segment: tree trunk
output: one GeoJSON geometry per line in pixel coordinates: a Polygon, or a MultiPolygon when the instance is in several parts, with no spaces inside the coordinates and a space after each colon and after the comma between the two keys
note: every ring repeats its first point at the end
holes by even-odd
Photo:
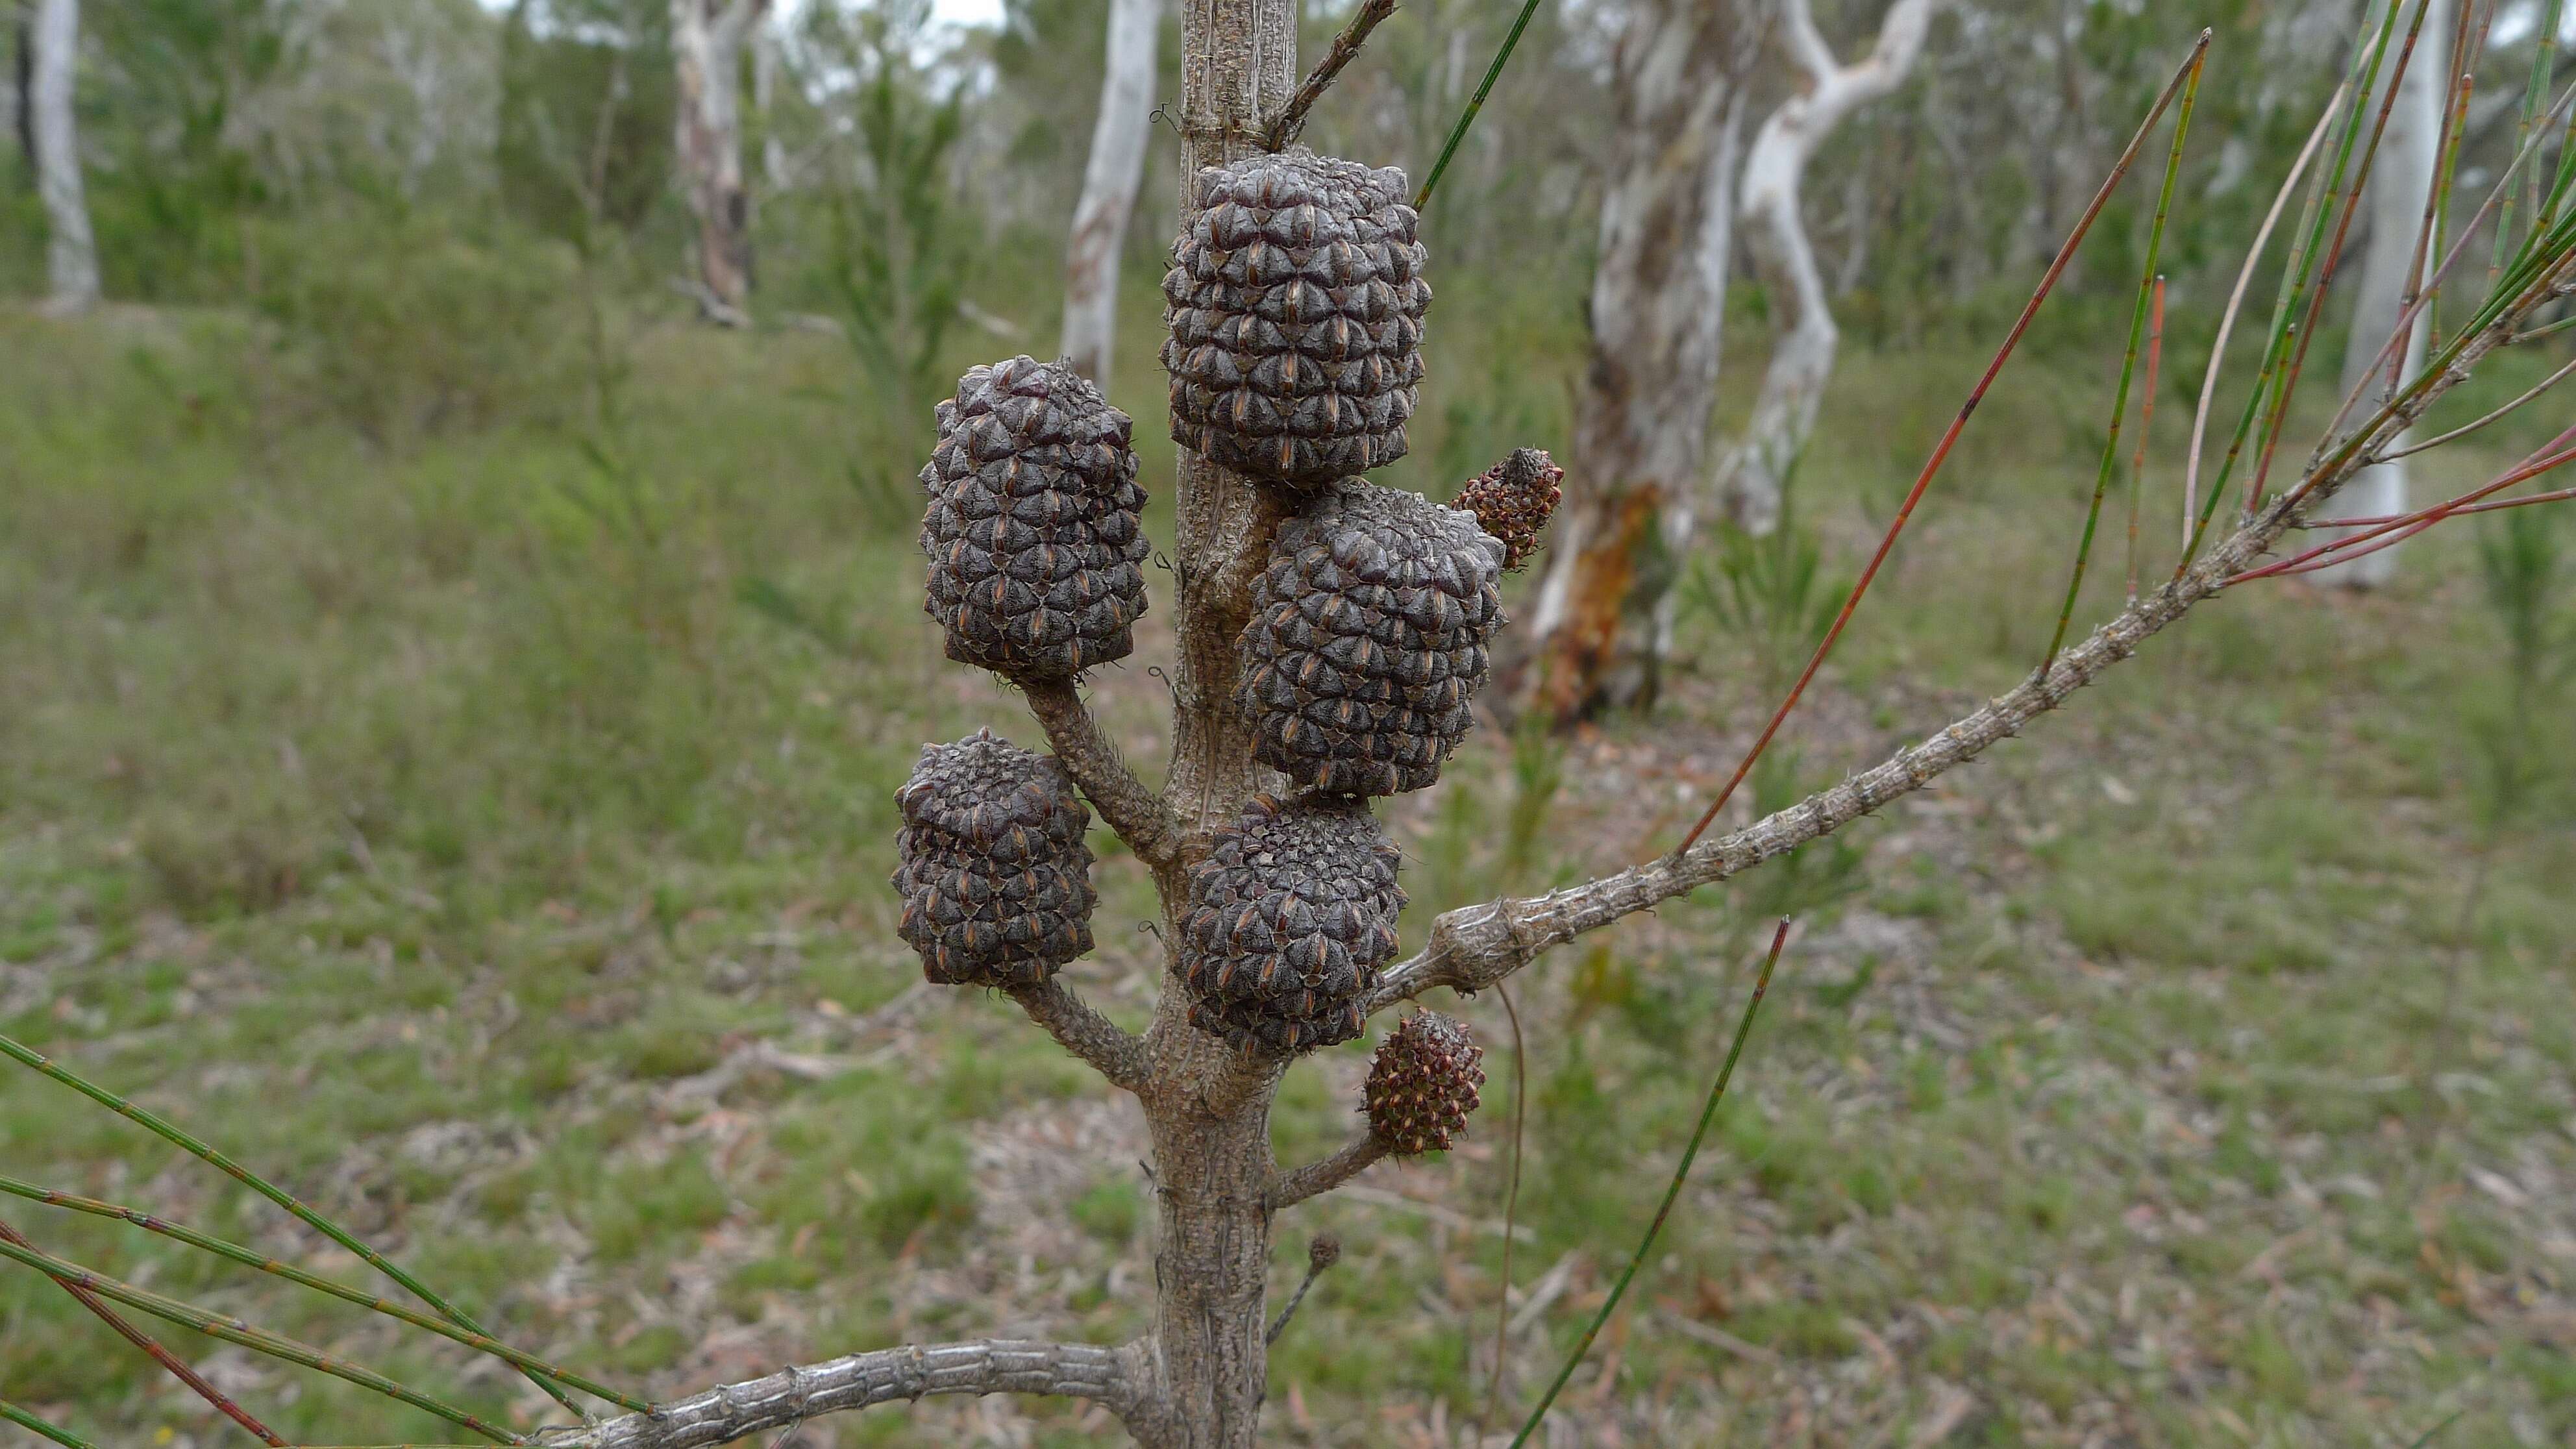
{"type": "Polygon", "coordinates": [[[675,157],[697,230],[694,252],[702,308],[709,318],[735,326],[745,323],[753,278],[750,203],[743,176],[740,110],[741,50],[752,28],[763,20],[769,0],[672,0],[672,44],[675,66],[675,157]]]}
{"type": "MultiPolygon", "coordinates": [[[[2347,393],[2371,374],[2415,286],[2416,251],[2426,201],[2434,183],[2449,70],[2450,0],[2432,0],[2412,57],[2403,76],[2368,183],[2369,230],[2341,381],[2347,393]]],[[[2346,489],[2338,513],[2356,517],[2386,516],[2406,511],[2408,490],[2405,460],[2398,460],[2363,469],[2346,489]]],[[[2391,546],[2317,572],[2317,582],[2356,588],[2378,587],[2393,581],[2399,548],[2391,546]]],[[[2419,315],[2401,349],[2404,375],[2411,376],[2423,363],[2429,338],[2425,318],[2419,315]]],[[[2379,363],[2369,402],[2386,386],[2387,366],[2379,363]]],[[[2388,68],[2393,68],[2399,37],[2392,39],[2388,68]]]]}
{"type": "Polygon", "coordinates": [[[86,310],[99,300],[99,275],[84,186],[73,114],[79,28],[79,0],[38,0],[34,40],[34,74],[31,88],[38,185],[48,217],[50,308],[67,314],[86,310]]]}
{"type": "MultiPolygon", "coordinates": [[[[1157,1083],[1229,1083],[1214,1094],[1178,1090],[1147,1095],[1157,1196],[1155,1345],[1176,1425],[1156,1449],[1246,1449],[1255,1444],[1267,1377],[1263,1319],[1271,1225],[1264,1199],[1273,1164],[1267,1112],[1281,1069],[1248,1066],[1229,1046],[1187,1024],[1189,994],[1171,960],[1149,1038],[1157,1083]]],[[[1177,459],[1175,729],[1164,799],[1181,842],[1174,863],[1160,875],[1166,942],[1179,945],[1189,866],[1205,857],[1214,827],[1232,820],[1276,774],[1253,762],[1251,723],[1232,701],[1238,668],[1236,646],[1281,513],[1271,493],[1183,448],[1177,459]]],[[[1181,230],[1196,218],[1190,181],[1199,169],[1256,152],[1268,123],[1288,103],[1296,84],[1296,0],[1212,0],[1183,7],[1181,230]]]]}
{"type": "Polygon", "coordinates": [[[1160,21],[1160,0],[1110,0],[1101,98],[1080,198],[1075,209],[1067,249],[1062,352],[1075,368],[1107,389],[1111,372],[1120,262],[1144,164],[1160,21]]]}
{"type": "Polygon", "coordinates": [[[1773,353],[1746,434],[1719,467],[1716,490],[1730,519],[1750,532],[1767,534],[1777,523],[1783,479],[1810,437],[1838,347],[1838,330],[1830,312],[1827,290],[1801,214],[1800,190],[1805,168],[1824,139],[1854,110],[1893,91],[1913,65],[1928,29],[1935,0],[1898,0],[1887,13],[1871,55],[1850,67],[1839,66],[1813,21],[1807,0],[1784,0],[1783,30],[1789,47],[1807,73],[1809,88],[1783,101],[1762,126],[1747,156],[1739,204],[1753,266],[1766,291],[1774,330],[1773,353]]]}
{"type": "Polygon", "coordinates": [[[13,48],[11,102],[11,121],[31,186],[37,174],[37,154],[33,116],[32,89],[34,70],[34,16],[31,0],[14,0],[11,7],[13,48]]]}
{"type": "Polygon", "coordinates": [[[1637,0],[1614,52],[1614,132],[1603,204],[1599,263],[1590,298],[1591,357],[1577,419],[1567,480],[1568,499],[1533,615],[1504,681],[1512,692],[1560,721],[1653,702],[1669,620],[1667,608],[1704,466],[1716,378],[1743,103],[1740,82],[1759,47],[1765,0],[1637,0]]]}

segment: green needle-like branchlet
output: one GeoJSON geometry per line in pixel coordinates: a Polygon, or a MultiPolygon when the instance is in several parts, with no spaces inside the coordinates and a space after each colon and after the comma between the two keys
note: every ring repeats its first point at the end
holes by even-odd
{"type": "Polygon", "coordinates": [[[5,1400],[0,1400],[0,1420],[18,1425],[66,1449],[98,1449],[95,1445],[5,1400]]]}
{"type": "Polygon", "coordinates": [[[635,1412],[649,1412],[651,1404],[594,1382],[574,1372],[519,1351],[486,1336],[461,1329],[382,1298],[318,1276],[281,1261],[134,1208],[49,1189],[0,1174],[0,1192],[55,1207],[115,1219],[398,1320],[507,1361],[520,1368],[544,1375],[635,1412]]]}
{"type": "MultiPolygon", "coordinates": [[[[487,1330],[386,1258],[308,1206],[169,1121],[80,1076],[12,1038],[0,1034],[0,1055],[5,1055],[103,1105],[240,1181],[379,1271],[435,1309],[455,1326],[485,1339],[493,1338],[487,1330]]],[[[544,1375],[521,1366],[524,1373],[569,1413],[580,1413],[563,1388],[544,1375]]]]}
{"type": "Polygon", "coordinates": [[[2063,605],[2039,672],[2044,675],[2053,664],[2062,647],[2081,588],[2107,492],[2116,469],[2123,423],[2142,338],[2147,326],[2161,254],[2161,246],[2205,63],[2206,50],[2196,53],[2176,113],[2176,127],[2151,228],[2119,378],[2112,403],[2112,415],[2106,443],[2063,605]]]}
{"type": "Polygon", "coordinates": [[[522,1437],[488,1424],[468,1412],[412,1389],[371,1369],[335,1357],[309,1345],[258,1328],[239,1318],[220,1314],[122,1282],[72,1262],[0,1239],[0,1255],[35,1269],[56,1280],[229,1343],[343,1379],[504,1443],[525,1443],[522,1437]]]}
{"type": "Polygon", "coordinates": [[[1791,920],[1784,916],[1779,922],[1762,967],[1727,1054],[1657,1212],[1623,1272],[1556,1377],[1514,1439],[1510,1449],[1523,1449],[1617,1308],[1656,1241],[1677,1200],[1722,1101],[1784,947],[1791,920]]]}

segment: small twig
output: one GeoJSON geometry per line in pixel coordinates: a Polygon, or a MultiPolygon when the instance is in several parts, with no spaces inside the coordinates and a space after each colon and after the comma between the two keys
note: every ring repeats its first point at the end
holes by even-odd
{"type": "Polygon", "coordinates": [[[1269,130],[1266,138],[1267,148],[1276,153],[1298,139],[1311,108],[1355,56],[1373,29],[1397,10],[1396,0],[1366,0],[1334,39],[1326,55],[1312,69],[1269,130]]]}
{"type": "MultiPolygon", "coordinates": [[[[86,1096],[241,1182],[385,1275],[465,1331],[489,1340],[493,1335],[391,1261],[307,1205],[164,1118],[84,1078],[8,1036],[0,1034],[0,1053],[86,1096]]],[[[521,1371],[568,1412],[580,1413],[562,1387],[540,1373],[521,1366],[521,1371]]]]}
{"type": "MultiPolygon", "coordinates": [[[[2467,103],[2474,84],[2474,64],[2465,64],[2474,0],[2458,0],[2451,44],[2445,55],[2449,67],[2435,152],[2436,162],[2407,275],[2407,286],[2399,308],[2401,316],[2412,313],[2426,283],[2426,269],[2436,255],[2437,236],[2446,208],[2452,162],[2456,155],[2459,127],[2465,124],[2467,103]]],[[[2391,396],[2403,380],[2403,349],[2388,349],[2385,393],[2391,396]]]]}
{"type": "Polygon", "coordinates": [[[1054,754],[1101,817],[1149,868],[1160,869],[1170,864],[1175,834],[1167,808],[1131,773],[1118,750],[1083,701],[1076,685],[1069,680],[1030,679],[1018,681],[1031,713],[1047,733],[1054,754]]]}
{"type": "Polygon", "coordinates": [[[2508,345],[2519,345],[2550,336],[2576,326],[2576,315],[2570,315],[2525,331],[2518,332],[2508,339],[2508,345]]]}
{"type": "Polygon", "coordinates": [[[1791,919],[1782,916],[1725,1060],[1712,1085],[1700,1117],[1656,1213],[1632,1257],[1553,1382],[1513,1440],[1511,1449],[1520,1449],[1529,1440],[1607,1322],[1616,1311],[1663,1228],[1681,1192],[1725,1094],[1783,950],[1791,919]]]}
{"type": "Polygon", "coordinates": [[[1829,629],[1788,694],[1731,777],[1671,856],[1677,859],[1696,844],[1750,772],[1830,654],[1955,443],[2103,209],[2141,151],[2146,140],[2188,78],[2196,74],[2213,34],[2204,28],[2186,59],[2177,69],[2051,263],[1985,371],[1935,447],[1829,629]]]}
{"type": "Polygon", "coordinates": [[[1151,1074],[1143,1040],[1107,1019],[1059,980],[1052,978],[1034,985],[1010,987],[1008,992],[1025,1013],[1074,1055],[1097,1069],[1111,1084],[1131,1092],[1142,1092],[1151,1074]]]}
{"type": "MultiPolygon", "coordinates": [[[[2305,358],[2320,328],[2324,306],[2338,270],[2350,231],[2430,8],[2430,0],[2418,0],[2415,18],[2400,49],[2357,171],[2353,170],[2330,246],[2323,257],[2296,345],[2276,385],[2275,399],[2254,473],[2248,484],[2248,508],[2259,509],[2280,437],[2286,432],[2289,410],[2302,378],[2305,358]]],[[[2391,9],[2372,60],[2363,76],[2365,97],[2373,82],[2403,0],[2391,0],[2391,9]]],[[[2357,106],[2348,127],[2333,178],[2340,186],[2361,112],[2357,106]]],[[[2407,335],[2412,319],[2396,328],[2391,340],[2407,335]]]]}
{"type": "Polygon", "coordinates": [[[2272,563],[2239,571],[2225,580],[2228,586],[2289,573],[2308,571],[2308,567],[2339,553],[2345,558],[2358,557],[2409,538],[2487,496],[2576,460],[2576,427],[2571,427],[2520,465],[2477,489],[2418,511],[2395,516],[2366,532],[2334,540],[2272,563]]]}
{"type": "Polygon", "coordinates": [[[1497,1310],[1496,1363],[1490,1392],[1479,1414],[1479,1432],[1500,1404],[1506,1380],[1514,1237],[1513,1233],[1522,1173],[1526,1096],[1526,1052],[1522,1025],[1507,985],[1497,982],[1496,993],[1504,1007],[1512,1034],[1514,1100],[1497,1310]]]}
{"type": "Polygon", "coordinates": [[[108,1277],[80,1265],[0,1238],[0,1257],[14,1260],[67,1284],[75,1284],[105,1298],[229,1343],[339,1378],[424,1411],[500,1443],[524,1443],[524,1438],[489,1424],[466,1411],[425,1395],[370,1369],[337,1358],[309,1345],[257,1328],[236,1317],[221,1315],[108,1277]]]}
{"type": "MultiPolygon", "coordinates": [[[[55,1283],[95,1316],[225,1416],[274,1449],[286,1449],[285,1441],[209,1383],[152,1337],[138,1329],[86,1287],[70,1279],[57,1277],[55,1283]]],[[[32,1250],[33,1244],[6,1222],[0,1222],[0,1241],[32,1250]]]]}
{"type": "Polygon", "coordinates": [[[1338,1236],[1323,1232],[1310,1239],[1308,1269],[1303,1279],[1265,1333],[1265,1347],[1276,1344],[1318,1278],[1340,1259],[1341,1245],[1338,1236]]]}
{"type": "Polygon", "coordinates": [[[2576,359],[2572,359],[2523,394],[2474,421],[2425,441],[2373,454],[2370,460],[2373,464],[2385,463],[2430,450],[2475,432],[2503,418],[2532,401],[2576,371],[2576,359]]]}
{"type": "Polygon", "coordinates": [[[2138,556],[2145,467],[2152,426],[2161,356],[2166,280],[2160,275],[2156,278],[2149,334],[2147,363],[2142,392],[2142,415],[2131,471],[2131,496],[2127,532],[2126,600],[2133,605],[2138,595],[2138,556]]]}
{"type": "MultiPolygon", "coordinates": [[[[2444,280],[2463,255],[2479,227],[2509,196],[2511,183],[2540,149],[2537,145],[2527,145],[2510,160],[2491,191],[2411,305],[2403,311],[2372,365],[2388,359],[2408,334],[2417,312],[2435,303],[2444,280]]],[[[2332,439],[2362,394],[2366,378],[2348,393],[2321,437],[2332,439]]],[[[2576,98],[2576,85],[2569,86],[2551,106],[2544,119],[2555,120],[2576,98]]],[[[2518,333],[2506,338],[2506,346],[2529,340],[2555,327],[2536,332],[2518,333]]]]}
{"type": "Polygon", "coordinates": [[[1279,1176],[1265,1197],[1265,1206],[1274,1213],[1340,1187],[1389,1154],[1386,1143],[1365,1129],[1333,1154],[1279,1176]]]}
{"type": "Polygon", "coordinates": [[[2348,79],[2334,94],[2293,163],[2258,230],[2223,311],[2199,397],[2187,456],[2183,492],[2182,532],[2186,552],[2201,534],[2196,522],[2200,460],[2209,414],[2228,343],[2261,256],[2303,173],[2314,158],[2350,90],[2348,79]]]}
{"type": "MultiPolygon", "coordinates": [[[[2468,515],[2576,499],[2576,488],[2554,490],[2508,499],[2485,501],[2449,509],[2446,516],[2468,515]]],[[[2294,526],[2306,529],[2365,527],[2410,521],[2411,514],[2352,518],[2304,520],[2294,526]]]]}
{"type": "MultiPolygon", "coordinates": [[[[2483,57],[2497,6],[2492,1],[2480,7],[2474,0],[2459,0],[2464,24],[2473,9],[2478,13],[2475,37],[2454,50],[2449,59],[2454,70],[2462,75],[2453,100],[2459,115],[2451,127],[2437,173],[2434,194],[2441,200],[2434,245],[2436,253],[2449,235],[2451,199],[2458,157],[2470,130],[2470,105],[2476,89],[2475,71],[2483,57]]],[[[2438,296],[2429,304],[2426,321],[2429,348],[2439,350],[2443,341],[2438,296]]]]}
{"type": "Polygon", "coordinates": [[[2177,115],[2177,123],[2151,229],[2113,404],[2111,421],[2095,487],[2056,627],[2038,671],[2044,676],[2062,649],[2080,594],[2105,497],[2116,468],[2122,426],[2125,421],[2128,395],[2153,297],[2160,297],[2156,268],[2206,55],[2205,47],[2195,52],[2177,115]]]}

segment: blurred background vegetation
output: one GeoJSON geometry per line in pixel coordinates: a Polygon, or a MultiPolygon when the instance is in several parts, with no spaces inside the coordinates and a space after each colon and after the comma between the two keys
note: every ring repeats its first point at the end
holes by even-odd
{"type": "MultiPolygon", "coordinates": [[[[920,745],[988,723],[1031,741],[1006,689],[941,662],[912,540],[932,407],[967,364],[1054,349],[1064,241],[1100,88],[1102,0],[1008,0],[996,22],[959,27],[909,0],[813,0],[773,19],[772,79],[742,87],[756,267],[747,327],[702,322],[674,163],[671,7],[655,0],[87,0],[77,108],[105,305],[73,318],[44,310],[47,220],[16,142],[0,168],[0,1029],[170,1112],[367,1232],[530,1348],[663,1396],[912,1335],[1133,1333],[1150,1279],[1138,1124],[1013,1013],[919,985],[892,927],[893,791],[920,745]]],[[[2393,588],[2348,597],[2271,584],[2229,595],[2079,710],[1868,827],[1548,962],[1521,979],[1529,1122],[1509,1365],[1524,1388],[1577,1332],[1678,1152],[1767,917],[1800,915],[1784,986],[1651,1282],[1559,1412],[1591,1444],[2576,1444],[2576,831],[2569,542],[2552,509],[2519,509],[2429,536],[2393,588]]],[[[2151,497],[2164,500],[2240,250],[2348,55],[2354,4],[1960,0],[1903,88],[1844,127],[1807,178],[1807,212],[1847,343],[1782,530],[1703,543],[1657,705],[1566,731],[1488,725],[1447,780],[1387,811],[1408,856],[1408,945],[1438,909],[1619,864],[1669,842],[1732,763],[2156,85],[2200,25],[2218,32],[2175,223],[2151,497]]],[[[1985,408],[1858,629],[1754,789],[1768,810],[2016,683],[2042,650],[2096,458],[2148,216],[2128,190],[1985,408]]],[[[1440,496],[1517,444],[1566,449],[1580,403],[1616,3],[1546,5],[1423,224],[1438,295],[1411,455],[1382,478],[1440,496]]],[[[1270,1431],[1279,1443],[1464,1444],[1492,1383],[1513,1036],[1492,999],[1468,1003],[1494,1078],[1472,1143],[1306,1212],[1350,1247],[1279,1351],[1270,1431]]],[[[0,1076],[0,1172],[155,1209],[327,1270],[355,1269],[67,1093],[0,1076]]],[[[113,1442],[214,1442],[230,1431],[38,1277],[0,1272],[0,1392],[113,1442]]],[[[1398,11],[1316,114],[1313,145],[1421,174],[1516,8],[1502,0],[1426,0],[1398,11]]],[[[506,1374],[89,1221],[10,1211],[41,1243],[521,1416],[546,1407],[506,1374]]],[[[1113,398],[1135,416],[1157,538],[1170,534],[1158,319],[1178,147],[1158,117],[1125,263],[1113,398]]],[[[175,1330],[169,1340],[301,1443],[437,1438],[435,1424],[175,1330]]],[[[843,1417],[797,1431],[803,1444],[1093,1444],[1111,1427],[1059,1404],[995,1402],[843,1417]]],[[[1144,873],[1108,846],[1098,956],[1072,969],[1112,1014],[1141,1021],[1160,972],[1144,873]]],[[[1141,762],[1160,758],[1167,590],[1132,662],[1096,681],[1102,711],[1141,762]]],[[[1349,1049],[1293,1074],[1275,1128],[1292,1160],[1340,1139],[1363,1054],[1349,1049]]],[[[1760,375],[1765,294],[1739,281],[1713,418],[1738,426],[1760,375]]],[[[2564,406],[2515,416],[2426,472],[2461,485],[2554,432],[2564,406]]],[[[2500,359],[2435,420],[2464,422],[2541,378],[2559,342],[2500,359]]],[[[2538,7],[2503,5],[2489,47],[2502,93],[2532,64],[2538,7]]],[[[1838,46],[1858,47],[1883,6],[1834,0],[1817,17],[1838,46]]],[[[2509,113],[2467,153],[2467,184],[2510,152],[2509,113]]],[[[2088,608],[2117,603],[2118,566],[2097,567],[2088,608]]],[[[1179,93],[1171,33],[1153,95],[1179,93]]],[[[1307,54],[1345,17],[1313,7],[1307,54]]]]}

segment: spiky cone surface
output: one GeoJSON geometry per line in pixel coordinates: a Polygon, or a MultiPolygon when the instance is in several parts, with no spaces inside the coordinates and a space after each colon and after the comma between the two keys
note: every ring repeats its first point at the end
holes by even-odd
{"type": "Polygon", "coordinates": [[[1545,528],[1562,497],[1561,482],[1565,471],[1543,450],[1522,447],[1463,487],[1449,506],[1472,514],[1483,532],[1504,544],[1504,571],[1518,571],[1537,550],[1545,528]]]}
{"type": "Polygon", "coordinates": [[[1090,813],[1067,775],[1051,756],[1031,753],[982,730],[957,744],[925,746],[909,780],[896,797],[904,823],[898,837],[899,863],[891,881],[904,902],[897,933],[917,950],[931,983],[995,987],[1035,984],[1093,948],[1089,920],[1097,899],[1088,875],[1093,858],[1084,843],[1090,813]]]}
{"type": "Polygon", "coordinates": [[[1364,1108],[1371,1134],[1398,1157],[1448,1150],[1480,1103],[1479,1089],[1485,1080],[1481,1051],[1463,1023],[1427,1010],[1401,1022],[1377,1048],[1364,1089],[1364,1108]]]}
{"type": "Polygon", "coordinates": [[[1243,668],[1237,698],[1256,719],[1255,756],[1305,786],[1330,794],[1383,795],[1429,786],[1473,721],[1472,699],[1488,675],[1490,636],[1504,621],[1498,584],[1505,546],[1481,532],[1471,514],[1354,479],[1345,481],[1279,530],[1268,569],[1256,585],[1252,619],[1239,639],[1243,668]]]}
{"type": "Polygon", "coordinates": [[[1419,347],[1431,294],[1404,174],[1291,148],[1200,171],[1195,181],[1199,214],[1176,243],[1165,285],[1172,437],[1212,461],[1299,490],[1400,459],[1423,370],[1419,347]]]}
{"type": "Polygon", "coordinates": [[[1353,799],[1300,797],[1284,802],[1262,795],[1216,837],[1210,854],[1192,873],[1183,928],[1182,966],[1195,1026],[1245,1049],[1288,1055],[1353,1039],[1362,1028],[1357,997],[1377,984],[1378,970],[1397,950],[1396,918],[1406,898],[1396,879],[1399,853],[1361,802],[1353,799]]]}
{"type": "Polygon", "coordinates": [[[926,608],[945,628],[948,657],[1020,678],[1068,677],[1131,653],[1133,623],[1147,608],[1142,567],[1150,548],[1139,523],[1146,496],[1138,485],[1130,419],[1107,403],[1095,385],[1065,366],[1021,356],[965,373],[954,398],[937,405],[938,442],[920,477],[931,498],[919,539],[930,562],[926,608]]]}

